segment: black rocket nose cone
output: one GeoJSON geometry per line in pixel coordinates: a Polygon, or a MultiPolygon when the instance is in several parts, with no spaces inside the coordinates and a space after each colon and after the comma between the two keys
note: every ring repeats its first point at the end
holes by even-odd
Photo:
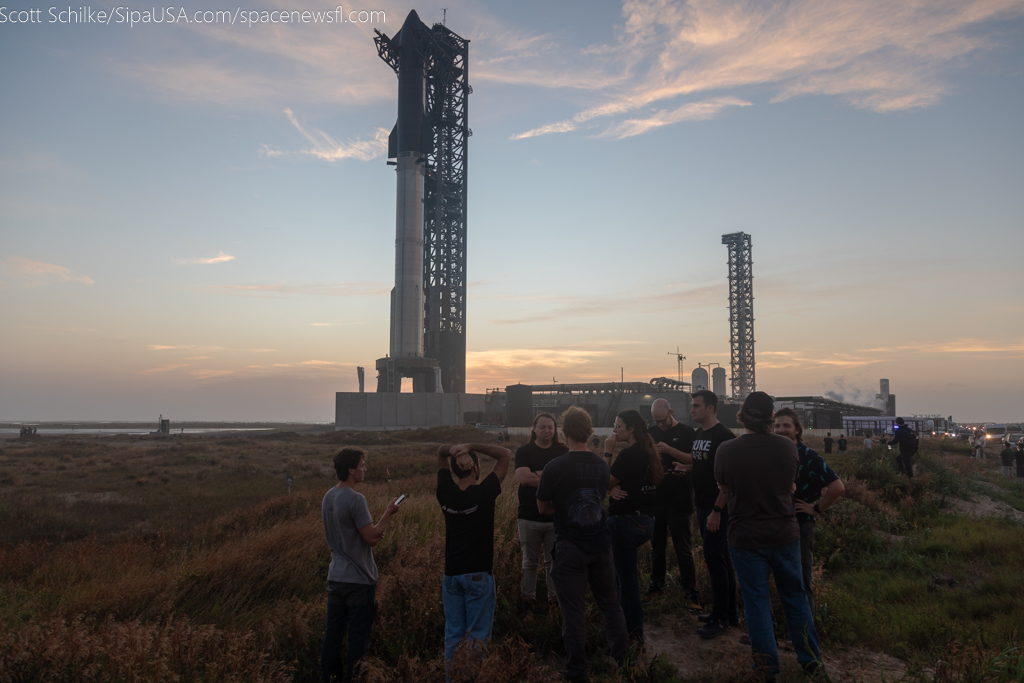
{"type": "Polygon", "coordinates": [[[414,27],[422,23],[415,10],[411,10],[406,19],[403,25],[403,28],[407,26],[414,27]]]}

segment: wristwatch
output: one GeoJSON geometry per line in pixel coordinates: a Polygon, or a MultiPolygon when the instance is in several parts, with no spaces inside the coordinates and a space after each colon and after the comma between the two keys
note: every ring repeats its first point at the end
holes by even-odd
{"type": "Polygon", "coordinates": [[[613,454],[608,452],[605,452],[604,455],[605,458],[613,458],[613,454]]]}
{"type": "Polygon", "coordinates": [[[716,505],[714,505],[712,509],[713,509],[713,511],[717,513],[721,513],[722,512],[722,508],[720,506],[716,505]]]}
{"type": "Polygon", "coordinates": [[[818,503],[815,503],[813,507],[815,513],[817,514],[821,514],[822,510],[820,508],[818,503]]]}

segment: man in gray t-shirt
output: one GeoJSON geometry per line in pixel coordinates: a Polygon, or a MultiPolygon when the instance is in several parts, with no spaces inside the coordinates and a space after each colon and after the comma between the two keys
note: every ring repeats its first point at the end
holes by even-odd
{"type": "Polygon", "coordinates": [[[370,639],[376,609],[375,590],[378,572],[372,554],[372,548],[383,536],[389,517],[399,509],[396,501],[392,501],[378,523],[374,525],[365,497],[353,488],[366,477],[365,452],[360,449],[344,448],[335,457],[333,462],[340,482],[325,494],[322,504],[322,514],[326,538],[332,557],[328,572],[328,595],[327,620],[321,654],[322,683],[329,683],[334,680],[351,681],[356,666],[365,653],[370,639]],[[343,673],[341,669],[340,649],[347,630],[349,645],[343,673]]]}

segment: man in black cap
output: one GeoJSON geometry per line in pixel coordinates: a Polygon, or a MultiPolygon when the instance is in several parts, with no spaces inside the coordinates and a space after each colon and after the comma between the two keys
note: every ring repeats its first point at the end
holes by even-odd
{"type": "Polygon", "coordinates": [[[802,576],[800,537],[793,496],[799,461],[797,448],[793,440],[772,433],[774,402],[765,392],[753,392],[746,399],[737,418],[744,427],[744,435],[720,445],[715,464],[715,478],[728,497],[729,528],[727,537],[744,602],[744,611],[756,672],[770,678],[780,670],[772,620],[769,574],[773,575],[798,661],[807,673],[817,673],[822,661],[817,635],[802,576]]]}
{"type": "Polygon", "coordinates": [[[918,439],[912,428],[908,427],[902,417],[897,417],[893,426],[894,437],[889,443],[889,447],[898,446],[900,454],[897,458],[897,464],[898,468],[905,473],[908,478],[913,478],[913,458],[918,450],[918,439]]]}

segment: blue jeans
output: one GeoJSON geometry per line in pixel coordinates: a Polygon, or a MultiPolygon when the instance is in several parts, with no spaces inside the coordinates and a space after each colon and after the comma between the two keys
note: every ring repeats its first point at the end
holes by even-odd
{"type": "Polygon", "coordinates": [[[635,515],[617,515],[608,517],[607,523],[612,535],[612,543],[613,559],[622,608],[629,636],[632,640],[643,642],[643,610],[639,584],[638,561],[638,548],[652,538],[654,527],[654,518],[644,514],[635,515]]]}
{"type": "Polygon", "coordinates": [[[738,611],[736,595],[736,579],[727,539],[728,509],[722,509],[719,529],[715,532],[707,531],[707,519],[712,510],[697,508],[697,516],[703,543],[703,554],[709,574],[712,592],[712,605],[711,616],[714,621],[723,621],[734,622],[738,620],[738,611]]]}
{"type": "Polygon", "coordinates": [[[751,647],[755,658],[755,668],[763,667],[774,673],[779,671],[778,656],[771,611],[769,587],[769,573],[773,576],[784,610],[792,641],[799,663],[822,662],[816,630],[803,582],[800,544],[799,540],[787,545],[766,549],[747,549],[731,547],[733,560],[744,601],[744,610],[751,647]]]}
{"type": "Polygon", "coordinates": [[[353,679],[353,673],[356,666],[365,653],[372,633],[372,627],[376,612],[375,585],[338,582],[328,582],[327,617],[321,652],[321,674],[323,683],[340,680],[347,683],[353,679]],[[348,650],[343,672],[341,658],[341,646],[347,630],[348,636],[348,650]]]}
{"type": "Polygon", "coordinates": [[[465,639],[482,647],[490,640],[496,600],[496,590],[493,574],[485,572],[475,573],[443,577],[443,599],[445,618],[445,664],[449,667],[456,647],[465,639]]]}

